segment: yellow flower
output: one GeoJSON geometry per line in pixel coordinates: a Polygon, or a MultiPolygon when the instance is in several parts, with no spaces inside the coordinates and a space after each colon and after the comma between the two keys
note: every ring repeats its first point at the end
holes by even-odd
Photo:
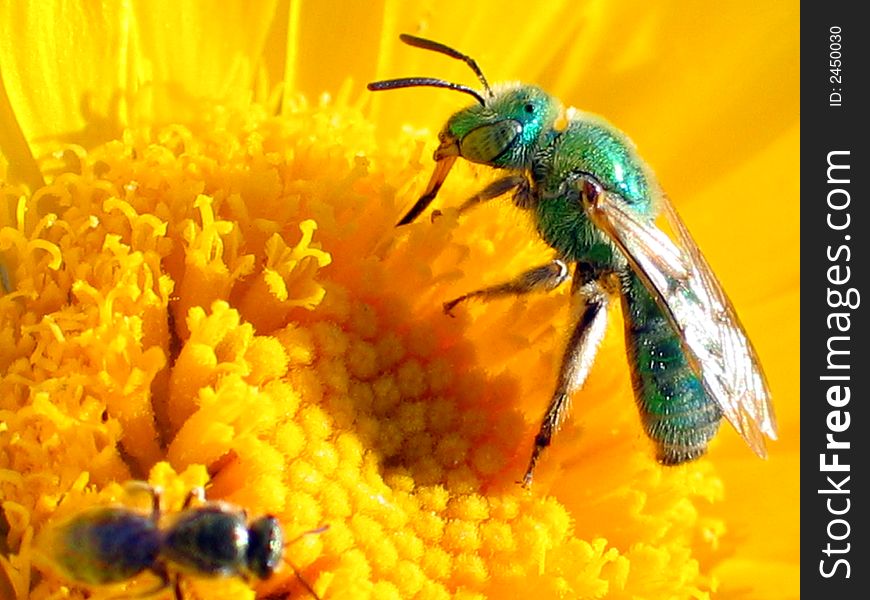
{"type": "MultiPolygon", "coordinates": [[[[114,502],[145,510],[122,486],[133,478],[161,486],[167,524],[193,486],[205,485],[208,497],[279,517],[289,540],[285,557],[323,598],[505,598],[534,596],[544,598],[793,598],[798,596],[798,390],[793,367],[798,357],[798,8],[741,1],[705,9],[695,3],[497,3],[439,2],[429,6],[273,2],[259,4],[178,2],[72,6],[67,3],[4,3],[0,9],[0,251],[4,292],[0,298],[0,597],[83,598],[89,592],[58,567],[58,533],[71,516],[114,502]],[[632,137],[674,201],[738,309],[767,369],[778,413],[781,441],[771,444],[769,461],[757,460],[727,425],[702,460],[676,469],[656,465],[635,411],[616,310],[588,383],[573,399],[574,412],[540,462],[531,492],[518,486],[552,382],[568,323],[566,291],[460,306],[452,320],[441,311],[443,301],[510,277],[550,256],[522,213],[498,201],[458,218],[449,210],[485,184],[491,172],[458,164],[438,198],[444,217],[397,230],[392,226],[429,178],[436,130],[466,99],[445,91],[421,89],[371,96],[362,85],[371,79],[422,74],[468,83],[465,65],[397,43],[402,30],[446,42],[474,56],[492,81],[517,78],[540,84],[567,103],[604,115],[632,137]],[[327,523],[326,532],[295,537],[327,523]]],[[[306,593],[290,568],[255,586],[185,577],[185,597],[237,598],[306,593]]],[[[129,582],[89,590],[99,597],[141,594],[159,581],[145,573],[129,582]]]]}

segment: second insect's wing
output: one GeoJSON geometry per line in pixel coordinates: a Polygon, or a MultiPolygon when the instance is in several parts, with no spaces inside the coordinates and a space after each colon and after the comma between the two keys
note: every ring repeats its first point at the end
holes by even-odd
{"type": "Polygon", "coordinates": [[[662,210],[668,219],[677,239],[676,243],[646,217],[640,215],[618,195],[603,190],[599,185],[586,182],[583,196],[590,219],[609,236],[625,255],[634,271],[639,275],[680,336],[686,354],[707,392],[721,408],[725,416],[757,455],[766,456],[763,434],[776,440],[776,426],[767,385],[757,355],[724,291],[683,223],[666,198],[660,198],[662,210]]]}

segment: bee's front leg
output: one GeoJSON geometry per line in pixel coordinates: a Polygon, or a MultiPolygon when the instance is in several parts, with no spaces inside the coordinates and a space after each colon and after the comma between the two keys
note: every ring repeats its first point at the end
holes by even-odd
{"type": "Polygon", "coordinates": [[[512,174],[496,180],[489,184],[479,192],[465,201],[458,209],[459,215],[483,202],[499,197],[513,191],[516,204],[522,208],[525,208],[524,203],[516,200],[516,198],[524,198],[528,195],[529,185],[528,181],[525,175],[521,174],[512,174]]]}
{"type": "MultiPolygon", "coordinates": [[[[462,214],[484,202],[497,198],[512,192],[514,204],[521,208],[526,209],[530,207],[530,186],[525,174],[513,174],[495,180],[478,192],[463,202],[458,209],[458,215],[462,214]]],[[[440,210],[433,210],[431,218],[433,222],[443,214],[440,210]]]]}
{"type": "Polygon", "coordinates": [[[560,259],[556,259],[546,264],[536,267],[525,272],[510,281],[471,292],[444,303],[443,307],[446,314],[452,315],[453,308],[460,303],[472,298],[488,299],[510,295],[519,295],[536,291],[548,291],[554,289],[563,283],[570,275],[569,269],[564,261],[560,259]]]}

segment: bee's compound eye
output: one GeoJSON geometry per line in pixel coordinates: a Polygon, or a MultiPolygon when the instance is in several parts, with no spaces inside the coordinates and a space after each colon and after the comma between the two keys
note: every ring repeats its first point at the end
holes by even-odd
{"type": "Polygon", "coordinates": [[[535,108],[533,104],[531,103],[525,103],[524,108],[525,112],[531,114],[535,112],[535,108]]]}
{"type": "Polygon", "coordinates": [[[522,124],[514,119],[505,119],[494,123],[482,125],[465,134],[460,141],[460,155],[470,161],[482,164],[490,164],[509,149],[515,142],[522,132],[522,124]]]}

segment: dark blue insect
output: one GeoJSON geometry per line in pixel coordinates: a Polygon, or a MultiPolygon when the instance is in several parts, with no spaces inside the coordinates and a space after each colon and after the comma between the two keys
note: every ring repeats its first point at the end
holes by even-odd
{"type": "MultiPolygon", "coordinates": [[[[124,507],[113,506],[90,509],[62,524],[56,532],[54,559],[64,574],[72,580],[91,585],[121,583],[149,569],[161,579],[156,588],[143,595],[149,595],[171,587],[176,600],[182,600],[181,574],[208,577],[239,577],[248,582],[269,578],[283,561],[284,537],[279,521],[273,516],[267,515],[249,522],[243,510],[226,502],[205,501],[202,487],[191,491],[184,503],[183,509],[166,529],[161,529],[159,522],[161,515],[159,490],[145,483],[136,482],[127,486],[143,487],[151,494],[152,506],[150,514],[143,514],[124,507]],[[194,498],[202,504],[193,506],[194,498]]],[[[319,598],[309,585],[293,567],[300,582],[313,597],[319,598]]]]}

